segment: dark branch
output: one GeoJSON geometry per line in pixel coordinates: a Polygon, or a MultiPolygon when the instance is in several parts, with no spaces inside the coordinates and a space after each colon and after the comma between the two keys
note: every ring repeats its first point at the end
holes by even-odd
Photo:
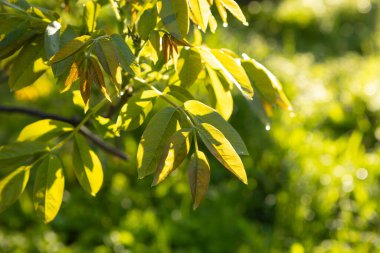
{"type": "MultiPolygon", "coordinates": [[[[57,120],[68,123],[76,127],[80,122],[80,120],[73,118],[67,118],[54,114],[47,113],[43,112],[33,109],[18,107],[6,106],[0,105],[0,113],[16,113],[28,115],[36,117],[42,119],[50,119],[57,120]]],[[[109,153],[124,160],[129,160],[128,156],[123,152],[114,147],[109,145],[100,138],[91,132],[85,125],[80,128],[81,135],[82,134],[90,140],[96,145],[100,148],[109,153]]]]}

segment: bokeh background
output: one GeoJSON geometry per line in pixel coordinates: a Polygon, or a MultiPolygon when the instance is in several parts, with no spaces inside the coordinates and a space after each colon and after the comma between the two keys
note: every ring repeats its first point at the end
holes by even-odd
{"type": "MultiPolygon", "coordinates": [[[[295,115],[277,109],[270,120],[255,115],[243,98],[235,96],[236,107],[231,122],[245,140],[252,156],[244,158],[250,184],[246,187],[233,177],[214,160],[210,161],[212,178],[208,194],[199,209],[193,212],[185,167],[177,170],[166,182],[155,188],[150,187],[151,179],[138,180],[134,157],[141,129],[125,136],[126,151],[133,158],[128,164],[99,151],[106,173],[105,184],[96,198],[86,195],[69,172],[62,208],[56,219],[48,225],[41,223],[34,214],[30,194],[31,186],[22,196],[20,201],[0,215],[0,252],[51,252],[74,253],[84,252],[107,253],[147,252],[180,253],[213,252],[217,253],[282,252],[300,253],[307,252],[380,252],[380,14],[380,0],[266,0],[262,1],[240,1],[251,26],[245,27],[232,19],[228,28],[220,27],[215,34],[208,34],[206,41],[210,47],[227,47],[239,53],[245,53],[266,65],[281,81],[295,109],[295,115]],[[272,129],[265,130],[269,123],[272,129]]],[[[60,95],[47,76],[41,82],[11,95],[3,80],[0,85],[1,103],[31,106],[67,116],[80,115],[81,110],[72,106],[68,95],[60,95]]],[[[13,142],[23,126],[35,120],[25,116],[0,114],[0,144],[13,142]]],[[[66,160],[71,161],[68,152],[66,160]]],[[[50,1],[40,2],[46,5],[50,1]]]]}

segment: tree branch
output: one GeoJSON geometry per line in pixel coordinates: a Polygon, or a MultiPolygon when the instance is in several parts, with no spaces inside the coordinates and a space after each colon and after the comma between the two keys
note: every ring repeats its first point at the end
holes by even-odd
{"type": "MultiPolygon", "coordinates": [[[[72,117],[74,118],[68,118],[53,114],[43,112],[33,109],[26,108],[20,107],[6,106],[0,105],[0,113],[16,113],[23,114],[35,117],[42,119],[51,119],[60,121],[68,123],[76,127],[80,122],[79,118],[72,117]]],[[[126,154],[115,147],[108,144],[89,130],[85,125],[80,128],[80,133],[90,140],[96,145],[108,153],[124,160],[129,160],[129,158],[126,154]]]]}

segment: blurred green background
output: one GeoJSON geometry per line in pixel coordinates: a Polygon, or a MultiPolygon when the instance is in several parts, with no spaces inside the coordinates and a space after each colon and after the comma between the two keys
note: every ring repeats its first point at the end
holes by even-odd
{"type": "MultiPolygon", "coordinates": [[[[185,168],[178,170],[163,184],[154,188],[150,187],[150,179],[138,180],[134,158],[127,164],[99,151],[106,171],[105,184],[96,198],[87,195],[79,186],[72,175],[68,175],[64,200],[59,215],[50,225],[41,224],[35,216],[29,192],[22,194],[22,200],[0,215],[0,252],[93,252],[97,253],[158,252],[235,252],[239,253],[260,252],[289,252],[293,253],[314,252],[380,252],[380,51],[380,0],[266,0],[262,1],[240,1],[250,23],[249,27],[240,26],[231,16],[229,28],[220,27],[215,34],[208,35],[206,41],[210,47],[226,47],[240,53],[245,53],[266,65],[281,81],[295,109],[294,115],[275,109],[269,132],[265,130],[265,123],[255,116],[244,99],[235,96],[236,107],[231,122],[241,134],[252,155],[244,159],[250,183],[246,187],[233,177],[214,160],[211,161],[211,184],[205,200],[197,211],[191,211],[191,198],[185,168]]],[[[80,109],[71,108],[68,95],[62,95],[52,103],[50,96],[59,96],[47,79],[43,87],[30,87],[29,92],[10,94],[5,84],[0,86],[2,104],[14,104],[15,96],[21,104],[42,108],[67,116],[80,115],[80,109]],[[38,102],[31,101],[34,93],[41,97],[38,102]]],[[[35,120],[24,116],[1,114],[0,119],[0,144],[12,142],[24,125],[35,120]]],[[[126,136],[124,145],[128,154],[134,154],[141,129],[126,136]]]]}

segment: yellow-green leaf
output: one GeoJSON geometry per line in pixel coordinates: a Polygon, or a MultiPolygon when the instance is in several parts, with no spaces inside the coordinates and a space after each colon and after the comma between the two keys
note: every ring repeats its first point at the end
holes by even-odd
{"type": "Polygon", "coordinates": [[[98,53],[97,55],[99,60],[103,67],[105,71],[110,77],[112,81],[116,86],[116,87],[119,91],[122,81],[121,68],[120,69],[119,64],[118,55],[115,49],[111,40],[107,39],[99,40],[99,44],[104,55],[105,61],[104,63],[101,59],[100,60],[98,53]]]}
{"type": "Polygon", "coordinates": [[[48,67],[44,62],[43,58],[45,54],[44,52],[43,39],[42,37],[38,37],[23,48],[18,55],[14,61],[9,78],[9,84],[10,88],[14,91],[25,87],[34,83],[48,68],[48,67]]]}
{"type": "Polygon", "coordinates": [[[283,91],[282,85],[272,72],[271,72],[264,66],[255,60],[253,59],[247,59],[241,61],[242,66],[243,66],[252,82],[252,83],[261,96],[270,103],[276,104],[280,106],[286,110],[292,110],[292,106],[283,91]]]}
{"type": "Polygon", "coordinates": [[[140,17],[137,25],[137,29],[140,35],[143,40],[147,40],[148,39],[150,34],[155,27],[157,22],[157,8],[153,7],[154,8],[145,9],[143,13],[140,17]]]}
{"type": "Polygon", "coordinates": [[[79,79],[81,71],[82,73],[83,71],[81,70],[82,66],[81,67],[82,62],[75,61],[73,62],[68,75],[65,81],[64,86],[64,87],[61,92],[65,92],[69,90],[74,82],[79,79]]]}
{"type": "Polygon", "coordinates": [[[220,16],[224,24],[227,24],[227,12],[222,3],[222,0],[215,0],[215,4],[219,13],[220,16]]]}
{"type": "Polygon", "coordinates": [[[58,157],[51,155],[43,160],[40,164],[38,168],[37,174],[35,180],[33,198],[34,206],[37,216],[41,217],[45,224],[53,220],[57,214],[60,208],[62,201],[63,196],[65,179],[64,178],[62,164],[58,157]]]}
{"type": "Polygon", "coordinates": [[[151,110],[152,110],[154,102],[158,95],[155,91],[149,90],[145,90],[133,95],[128,101],[121,109],[118,117],[117,124],[122,130],[129,131],[135,129],[142,125],[151,110]]]}
{"type": "Polygon", "coordinates": [[[207,123],[202,123],[196,127],[203,142],[209,150],[219,162],[245,184],[248,184],[247,177],[244,166],[239,156],[231,144],[223,134],[215,127],[207,123]]]}
{"type": "Polygon", "coordinates": [[[92,82],[90,74],[88,71],[84,71],[84,72],[80,77],[80,92],[85,105],[87,104],[91,94],[91,82],[92,82]]]}
{"type": "Polygon", "coordinates": [[[187,0],[162,0],[162,8],[160,14],[161,19],[170,33],[177,38],[184,37],[188,34],[189,28],[189,9],[188,5],[187,0]]]}
{"type": "Polygon", "coordinates": [[[138,177],[142,178],[146,176],[155,172],[161,157],[164,146],[169,137],[176,131],[178,114],[175,108],[167,107],[154,115],[147,126],[142,136],[138,147],[137,156],[138,177]]]}
{"type": "Polygon", "coordinates": [[[205,32],[207,27],[209,18],[211,14],[210,6],[207,0],[189,0],[188,2],[189,4],[191,13],[194,20],[193,21],[205,32]]]}
{"type": "Polygon", "coordinates": [[[55,63],[63,60],[76,53],[84,47],[90,43],[90,39],[91,37],[87,35],[83,35],[83,36],[78,37],[70,41],[51,58],[50,61],[51,63],[55,63]]]}
{"type": "Polygon", "coordinates": [[[24,142],[18,142],[10,144],[4,146],[0,146],[0,168],[9,166],[15,163],[26,161],[28,159],[32,158],[37,155],[40,155],[48,151],[48,148],[45,143],[34,141],[26,141],[24,142]]]}
{"type": "Polygon", "coordinates": [[[87,1],[84,7],[84,14],[83,16],[86,24],[87,30],[90,33],[94,31],[96,27],[96,18],[100,9],[100,5],[90,0],[91,1],[87,1]]]}
{"type": "Polygon", "coordinates": [[[210,167],[206,156],[202,151],[196,150],[190,159],[188,173],[190,188],[193,200],[193,209],[195,209],[199,206],[203,199],[207,191],[210,180],[210,167]]]}
{"type": "Polygon", "coordinates": [[[211,52],[215,56],[217,64],[222,73],[226,79],[234,83],[235,85],[247,98],[252,99],[254,92],[249,79],[243,67],[232,57],[228,54],[220,50],[213,49],[211,52]]]}
{"type": "Polygon", "coordinates": [[[186,50],[187,49],[182,49],[180,55],[178,59],[178,67],[177,69],[179,78],[181,81],[181,86],[185,87],[189,87],[190,86],[197,80],[198,76],[202,69],[202,62],[201,57],[198,51],[192,49],[186,50]]]}
{"type": "Polygon", "coordinates": [[[218,76],[218,75],[214,70],[209,67],[206,66],[208,74],[210,79],[210,84],[212,84],[208,87],[212,87],[211,91],[209,91],[213,94],[215,108],[218,113],[221,114],[224,119],[227,120],[229,119],[233,111],[233,100],[231,92],[229,89],[228,84],[223,85],[222,81],[218,76]]]}
{"type": "Polygon", "coordinates": [[[223,6],[234,16],[245,25],[249,25],[248,24],[245,17],[238,4],[233,0],[220,0],[223,6]]]}
{"type": "Polygon", "coordinates": [[[182,36],[183,37],[184,37],[188,34],[189,30],[189,23],[190,25],[189,18],[189,8],[187,0],[171,0],[176,15],[176,19],[178,26],[179,31],[182,36]]]}
{"type": "Polygon", "coordinates": [[[4,211],[7,208],[11,205],[17,200],[24,190],[28,182],[29,178],[30,170],[30,166],[21,166],[0,180],[0,212],[4,211]]]}
{"type": "Polygon", "coordinates": [[[103,181],[103,171],[101,163],[98,157],[95,153],[88,145],[85,139],[80,134],[76,134],[74,139],[73,162],[73,166],[75,174],[79,182],[84,190],[94,196],[96,195],[102,185],[103,181]]]}
{"type": "Polygon", "coordinates": [[[238,154],[243,155],[249,155],[248,151],[243,141],[240,136],[237,132],[228,122],[224,120],[222,116],[219,114],[212,108],[198,101],[194,100],[191,100],[184,103],[184,109],[191,115],[195,122],[199,124],[204,123],[208,123],[214,126],[219,129],[232,145],[238,154]]]}
{"type": "Polygon", "coordinates": [[[59,136],[65,133],[72,131],[74,129],[72,125],[61,121],[49,119],[43,119],[45,120],[40,120],[26,126],[20,133],[17,139],[17,141],[21,142],[26,141],[36,141],[34,140],[43,141],[47,141],[51,139],[59,136]]]}
{"type": "Polygon", "coordinates": [[[170,138],[163,151],[162,157],[158,166],[153,183],[152,184],[153,186],[158,184],[165,180],[167,176],[179,166],[187,156],[189,152],[191,143],[191,139],[192,129],[181,129],[173,134],[170,138]]]}

